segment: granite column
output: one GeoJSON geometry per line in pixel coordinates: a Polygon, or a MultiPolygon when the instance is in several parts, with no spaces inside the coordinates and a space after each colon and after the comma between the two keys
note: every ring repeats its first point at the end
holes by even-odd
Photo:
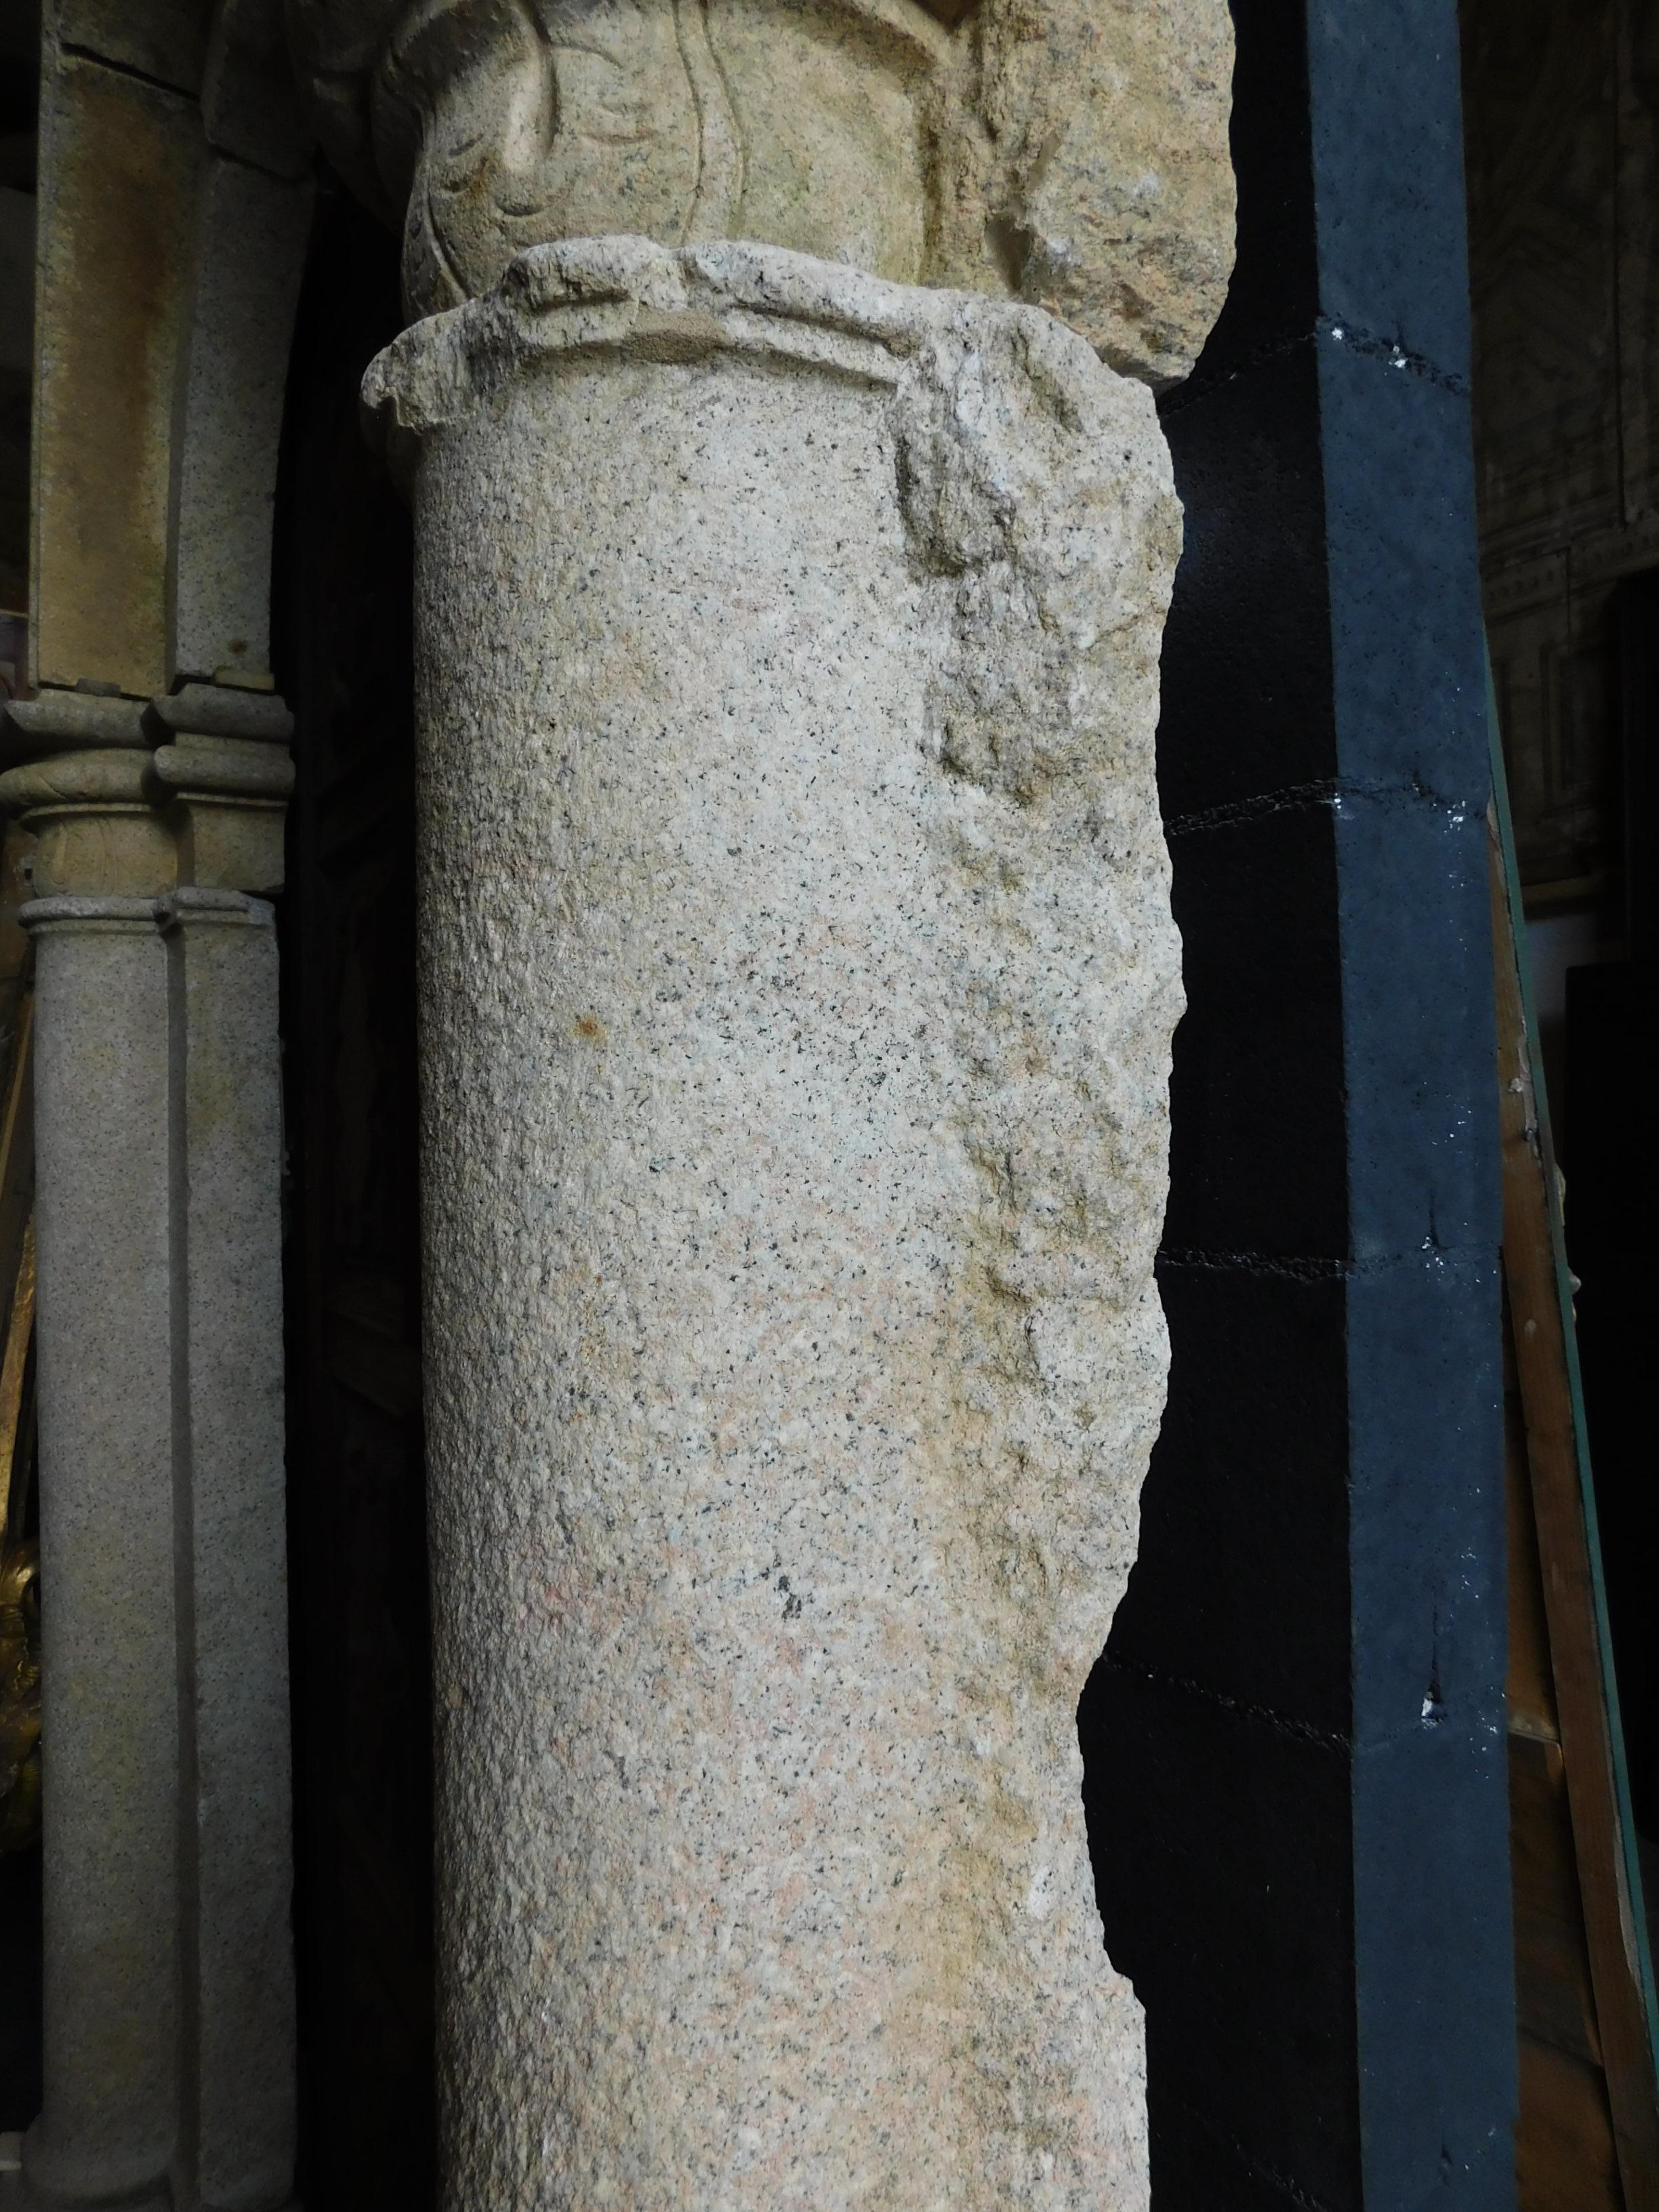
{"type": "Polygon", "coordinates": [[[453,2207],[1093,2207],[1146,2202],[1139,2008],[1104,1956],[1084,1825],[1074,1711],[1133,1557],[1137,1495],[1164,1390],[1164,1333],[1152,1271],[1165,1189],[1165,1075],[1181,992],[1152,768],[1158,647],[1180,526],[1151,396],[1041,310],[889,283],[776,248],[664,249],[625,238],[533,248],[484,301],[406,331],[368,381],[416,512],[425,1278],[438,1712],[442,2111],[453,2207]]]}
{"type": "Polygon", "coordinates": [[[577,17],[548,0],[484,15],[462,0],[295,0],[289,23],[307,106],[341,173],[398,221],[408,328],[369,371],[366,394],[415,509],[426,1375],[438,1730],[441,2125],[453,2212],[707,2212],[1139,2208],[1147,2194],[1139,2009],[1104,1954],[1084,1827],[1075,1709],[1127,1577],[1166,1362],[1152,1263],[1166,1190],[1166,1075],[1181,986],[1152,763],[1158,649],[1180,522],[1152,392],[1184,374],[1221,301],[1231,249],[1226,0],[725,1],[577,17]]]}

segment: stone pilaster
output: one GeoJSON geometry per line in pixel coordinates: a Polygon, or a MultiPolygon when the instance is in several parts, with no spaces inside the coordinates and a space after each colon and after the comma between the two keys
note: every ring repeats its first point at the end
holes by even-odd
{"type": "Polygon", "coordinates": [[[275,2212],[292,2187],[294,2096],[279,1218],[280,1122],[272,909],[249,891],[278,888],[290,718],[274,696],[198,684],[150,703],[90,692],[51,692],[9,708],[0,796],[34,835],[33,899],[21,917],[34,937],[46,1942],[45,2110],[24,2145],[24,2200],[44,2206],[166,2205],[173,2212],[275,2212]]]}
{"type": "Polygon", "coordinates": [[[55,1562],[43,1600],[54,1686],[46,1686],[46,2106],[23,2155],[27,2192],[64,2205],[164,2195],[174,2212],[261,2212],[286,2196],[292,2160],[293,2057],[282,1491],[277,1072],[271,912],[255,895],[279,886],[289,717],[270,688],[270,546],[287,354],[309,223],[311,155],[269,8],[81,5],[49,5],[42,33],[27,684],[40,690],[0,723],[0,799],[33,838],[38,1054],[52,1128],[40,1140],[41,1548],[55,1562]]]}
{"type": "Polygon", "coordinates": [[[533,249],[487,298],[407,331],[371,371],[368,394],[408,476],[417,524],[425,1279],[440,1765],[441,2090],[450,2206],[827,2212],[827,2208],[1133,2208],[1146,2202],[1139,2010],[1104,1956],[1084,1827],[1075,1709],[1133,1557],[1137,1493],[1162,1407],[1165,1339],[1152,1270],[1165,1193],[1165,1080],[1180,984],[1152,765],[1158,645],[1180,523],[1151,396],[1042,311],[896,283],[767,246],[663,249],[626,238],[533,249]]]}

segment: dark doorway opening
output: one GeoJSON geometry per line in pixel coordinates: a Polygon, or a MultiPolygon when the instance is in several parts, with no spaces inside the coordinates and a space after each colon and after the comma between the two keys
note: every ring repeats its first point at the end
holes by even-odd
{"type": "Polygon", "coordinates": [[[290,811],[288,886],[281,918],[289,1171],[286,1273],[296,1876],[295,1925],[301,2034],[301,2199],[314,2212],[409,2212],[434,2197],[431,1706],[420,1377],[415,1007],[411,542],[408,513],[362,437],[357,394],[368,362],[402,326],[396,240],[325,181],[293,355],[280,489],[275,612],[278,682],[296,715],[297,792],[290,811]]]}

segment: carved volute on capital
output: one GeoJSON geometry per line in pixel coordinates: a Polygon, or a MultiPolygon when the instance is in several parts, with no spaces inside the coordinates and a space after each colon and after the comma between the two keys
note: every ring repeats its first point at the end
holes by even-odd
{"type": "Polygon", "coordinates": [[[669,246],[730,237],[779,245],[903,283],[956,286],[1042,304],[1081,330],[1112,366],[1159,386],[1185,374],[1218,312],[1232,262],[1234,199],[1227,145],[1232,38],[1226,0],[288,0],[296,72],[327,149],[352,188],[403,229],[404,299],[416,318],[487,292],[524,248],[567,237],[637,234],[669,246]]]}

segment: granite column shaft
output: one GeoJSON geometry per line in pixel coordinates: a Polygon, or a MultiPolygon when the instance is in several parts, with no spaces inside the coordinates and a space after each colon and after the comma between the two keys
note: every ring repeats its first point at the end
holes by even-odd
{"type": "Polygon", "coordinates": [[[281,1144],[273,909],[239,887],[280,884],[282,797],[291,778],[282,702],[198,686],[154,703],[52,692],[10,708],[9,747],[34,756],[0,777],[0,793],[34,833],[34,898],[21,913],[33,937],[46,1942],[44,2110],[23,2147],[24,2201],[70,2209],[112,2202],[222,2212],[275,2212],[292,2190],[294,2098],[279,1191],[281,1144]]]}
{"type": "Polygon", "coordinates": [[[491,298],[404,334],[369,376],[416,514],[425,1284],[439,1750],[441,2079],[451,2205],[788,2208],[1144,2204],[1139,2008],[1104,1956],[1084,1830],[1074,1711],[1133,1554],[1136,1494],[1163,1400],[1164,1334],[1151,1272],[1164,1191],[1164,1079],[1180,986],[1151,768],[1158,644],[1179,526],[1150,396],[1041,311],[898,285],[764,247],[665,251],[622,239],[534,249],[491,298]]]}

